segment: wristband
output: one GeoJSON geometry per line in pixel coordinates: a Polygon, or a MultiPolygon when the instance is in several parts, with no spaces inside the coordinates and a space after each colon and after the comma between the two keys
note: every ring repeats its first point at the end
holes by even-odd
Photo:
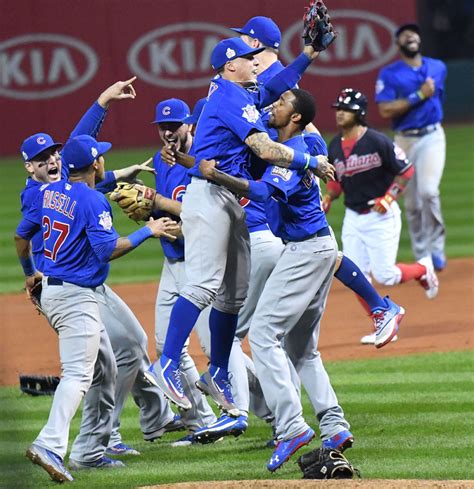
{"type": "Polygon", "coordinates": [[[417,105],[418,103],[422,102],[425,98],[420,90],[419,91],[411,93],[407,98],[408,101],[411,106],[417,105]]]}
{"type": "Polygon", "coordinates": [[[145,226],[140,229],[132,233],[128,236],[128,238],[131,243],[133,248],[135,248],[147,239],[153,235],[152,230],[147,226],[145,226]]]}
{"type": "Polygon", "coordinates": [[[301,170],[308,170],[306,169],[314,170],[317,168],[318,162],[317,158],[306,153],[298,151],[294,151],[294,155],[293,160],[288,169],[301,170]]]}
{"type": "Polygon", "coordinates": [[[24,272],[25,277],[26,276],[32,276],[35,274],[36,270],[31,254],[29,256],[25,258],[23,257],[19,258],[21,264],[24,272]]]}

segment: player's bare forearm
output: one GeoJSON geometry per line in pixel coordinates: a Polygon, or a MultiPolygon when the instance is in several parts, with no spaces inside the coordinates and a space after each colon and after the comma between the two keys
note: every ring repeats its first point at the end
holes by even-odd
{"type": "Polygon", "coordinates": [[[157,193],[155,197],[154,203],[153,207],[154,211],[160,211],[169,213],[179,217],[181,213],[182,207],[182,203],[178,201],[171,199],[165,197],[157,193]]]}
{"type": "Polygon", "coordinates": [[[111,255],[109,259],[109,261],[111,261],[127,254],[134,249],[134,248],[131,242],[128,238],[129,237],[119,237],[116,243],[116,246],[111,255]]]}
{"type": "Polygon", "coordinates": [[[384,102],[378,104],[378,108],[380,115],[384,118],[389,118],[398,117],[404,114],[409,111],[412,107],[407,99],[398,99],[391,102],[384,102]]]}
{"type": "Polygon", "coordinates": [[[195,159],[194,157],[189,155],[189,154],[178,151],[176,153],[176,159],[177,163],[184,167],[189,169],[193,167],[195,163],[195,159]]]}
{"type": "Polygon", "coordinates": [[[255,154],[268,163],[283,167],[288,168],[292,162],[294,157],[294,153],[293,149],[279,143],[277,143],[271,140],[267,133],[263,132],[254,132],[245,139],[245,142],[255,154]]]}
{"type": "Polygon", "coordinates": [[[249,183],[247,179],[239,178],[229,175],[219,170],[215,169],[212,178],[213,181],[227,188],[234,193],[244,197],[248,197],[249,183]]]}
{"type": "Polygon", "coordinates": [[[31,254],[31,248],[30,241],[26,240],[22,238],[17,234],[15,234],[14,237],[16,251],[18,258],[22,259],[23,258],[28,258],[31,254]]]}

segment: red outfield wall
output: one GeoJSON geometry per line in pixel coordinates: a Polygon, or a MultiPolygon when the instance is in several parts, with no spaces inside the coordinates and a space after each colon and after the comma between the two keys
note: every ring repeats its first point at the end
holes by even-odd
{"type": "MultiPolygon", "coordinates": [[[[151,124],[155,105],[160,99],[172,97],[182,98],[192,106],[196,100],[206,95],[209,81],[213,74],[209,65],[210,52],[218,40],[233,35],[226,27],[241,27],[248,18],[257,15],[271,16],[279,25],[283,34],[280,52],[283,63],[289,63],[300,51],[301,18],[306,1],[264,0],[249,2],[170,0],[0,0],[0,108],[3,129],[0,133],[0,155],[15,154],[22,140],[32,133],[44,130],[63,142],[84,109],[95,99],[102,89],[117,80],[127,78],[133,74],[139,77],[136,86],[138,96],[135,101],[118,105],[113,108],[101,136],[110,140],[117,146],[152,145],[156,143],[156,134],[151,124]]],[[[392,35],[398,24],[414,20],[416,15],[415,0],[380,1],[368,0],[327,0],[339,38],[310,68],[299,85],[316,95],[318,106],[317,126],[325,130],[334,130],[334,117],[330,105],[342,87],[351,86],[364,90],[373,101],[374,84],[379,67],[397,57],[392,35]]],[[[381,124],[372,103],[369,118],[372,123],[381,124]]]]}

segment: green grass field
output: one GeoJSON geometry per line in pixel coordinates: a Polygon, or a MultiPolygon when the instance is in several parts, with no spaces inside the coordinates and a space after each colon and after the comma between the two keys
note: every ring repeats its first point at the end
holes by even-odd
{"type": "MultiPolygon", "coordinates": [[[[448,145],[446,166],[441,188],[443,209],[448,231],[447,244],[447,257],[474,256],[474,158],[473,143],[474,125],[446,127],[448,145]]],[[[2,278],[0,284],[0,293],[20,291],[23,285],[22,272],[16,258],[12,237],[20,218],[20,210],[19,195],[24,186],[26,174],[19,158],[0,160],[2,190],[0,194],[0,265],[2,272],[2,278]]],[[[137,250],[120,260],[120,265],[113,263],[108,284],[116,283],[157,280],[161,269],[162,255],[159,241],[150,240],[137,250]]],[[[155,153],[152,148],[138,150],[112,151],[107,160],[107,168],[111,169],[143,161],[155,153]]],[[[138,226],[127,218],[114,204],[115,227],[122,235],[126,235],[138,226]]],[[[339,237],[342,222],[343,208],[342,202],[338,201],[333,206],[328,219],[339,237]]],[[[407,229],[405,223],[401,238],[399,256],[400,260],[411,260],[411,253],[407,229]]],[[[142,178],[149,184],[153,185],[153,180],[148,174],[142,178]]]]}
{"type": "MultiPolygon", "coordinates": [[[[474,479],[474,465],[469,461],[474,450],[474,407],[472,395],[474,391],[474,356],[472,352],[455,352],[378,360],[328,363],[327,368],[356,440],[354,447],[346,453],[351,462],[360,469],[363,478],[406,479],[474,479]]],[[[272,476],[264,466],[272,453],[264,445],[271,432],[265,423],[251,416],[249,430],[239,438],[227,439],[215,445],[171,448],[169,442],[180,437],[182,433],[168,434],[161,440],[152,444],[143,441],[138,426],[138,408],[129,400],[122,419],[122,433],[126,442],[142,452],[141,457],[123,457],[127,467],[119,471],[97,471],[76,473],[75,488],[129,488],[137,486],[184,481],[250,479],[293,479],[302,476],[292,460],[272,476]]],[[[21,394],[16,388],[2,388],[0,394],[0,488],[52,487],[46,472],[30,463],[24,456],[25,451],[47,419],[51,398],[34,398],[21,394]]],[[[316,429],[317,423],[305,397],[305,415],[308,422],[316,429]]],[[[74,420],[70,442],[78,431],[79,413],[74,420]]],[[[319,446],[316,440],[311,446],[319,446]]]]}

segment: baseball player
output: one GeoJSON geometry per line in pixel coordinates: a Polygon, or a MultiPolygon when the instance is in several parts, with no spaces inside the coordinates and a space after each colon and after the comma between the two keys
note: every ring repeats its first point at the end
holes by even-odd
{"type": "MultiPolygon", "coordinates": [[[[244,212],[232,194],[225,189],[203,179],[197,164],[190,172],[192,178],[183,200],[182,227],[186,241],[185,254],[187,283],[173,308],[163,352],[156,372],[159,385],[170,399],[184,409],[189,409],[191,404],[183,391],[180,379],[179,355],[202,309],[214,301],[210,315],[211,345],[211,366],[198,382],[200,389],[211,396],[229,415],[236,416],[240,414],[234,403],[228,380],[228,359],[236,328],[238,313],[246,296],[249,271],[249,244],[244,212]]],[[[325,171],[328,167],[326,161],[272,142],[261,123],[259,109],[268,105],[281,93],[298,81],[302,72],[318,54],[309,46],[292,64],[255,92],[257,62],[253,56],[262,50],[252,50],[241,39],[225,39],[216,46],[211,55],[211,63],[219,76],[211,83],[208,98],[198,123],[195,142],[196,160],[215,157],[219,158],[224,171],[236,175],[246,174],[251,150],[267,160],[282,165],[311,168],[316,171],[325,171]],[[252,91],[246,90],[251,85],[252,91]]]]}
{"type": "MultiPolygon", "coordinates": [[[[58,334],[63,375],[54,396],[49,420],[27,452],[28,458],[45,469],[53,480],[60,482],[74,480],[63,464],[67,446],[70,423],[83,397],[92,383],[94,368],[98,369],[103,399],[98,413],[83,413],[83,425],[103,424],[103,433],[110,433],[114,398],[114,380],[116,369],[111,347],[102,322],[95,289],[103,285],[109,270],[108,262],[129,252],[151,236],[158,237],[165,235],[172,240],[177,229],[176,223],[167,218],[151,221],[147,225],[125,238],[118,235],[113,227],[110,205],[102,195],[94,190],[96,179],[103,180],[104,160],[100,157],[111,148],[110,143],[99,143],[90,136],[84,135],[72,138],[64,149],[63,157],[71,172],[69,181],[62,179],[41,187],[37,198],[17,228],[16,240],[17,252],[25,272],[27,288],[31,288],[38,280],[42,281],[42,306],[50,323],[58,334]],[[29,249],[29,241],[40,228],[43,228],[44,250],[44,275],[36,271],[29,249]]],[[[110,435],[106,434],[101,444],[97,446],[96,461],[103,460],[110,435]]],[[[94,462],[78,461],[71,457],[69,463],[72,469],[95,467],[94,462]]],[[[103,466],[124,466],[121,462],[108,460],[103,466]]],[[[52,166],[58,163],[47,163],[52,166]]]]}
{"type": "Polygon", "coordinates": [[[436,270],[441,270],[446,266],[445,245],[445,227],[442,215],[439,188],[445,163],[446,149],[445,133],[441,125],[443,114],[442,104],[445,90],[444,86],[447,73],[446,65],[440,60],[421,56],[421,43],[419,26],[415,24],[404,24],[397,29],[395,37],[401,59],[385,67],[380,71],[376,85],[376,100],[381,117],[392,119],[392,126],[395,132],[395,143],[404,150],[416,170],[414,178],[408,183],[404,197],[406,214],[414,256],[418,260],[430,254],[436,270]]]}
{"type": "MultiPolygon", "coordinates": [[[[185,283],[184,240],[180,239],[171,242],[163,238],[161,242],[164,255],[164,260],[156,302],[155,313],[155,335],[157,355],[162,353],[170,318],[171,310],[178,297],[181,290],[185,283]]],[[[182,420],[191,433],[175,443],[175,446],[187,445],[194,442],[193,433],[203,426],[214,423],[216,418],[206,399],[195,385],[199,375],[193,360],[188,352],[188,342],[186,342],[180,355],[180,366],[182,374],[183,388],[186,395],[192,402],[192,408],[182,412],[182,420]]],[[[187,155],[191,150],[193,140],[189,125],[183,122],[189,115],[189,108],[185,102],[176,98],[161,101],[157,104],[154,122],[157,126],[160,138],[164,145],[172,145],[178,151],[187,155]]],[[[162,159],[159,151],[153,157],[153,167],[156,172],[155,182],[157,192],[163,197],[181,202],[187,186],[190,181],[186,168],[180,165],[169,166],[162,159]]],[[[153,217],[158,218],[168,214],[159,211],[153,213],[153,217]]],[[[155,382],[154,376],[149,376],[150,381],[155,382]]],[[[179,206],[178,217],[181,210],[179,206]]]]}
{"type": "MultiPolygon", "coordinates": [[[[337,254],[337,244],[320,207],[319,190],[313,172],[302,170],[296,171],[269,165],[260,182],[231,176],[216,169],[216,161],[203,160],[200,164],[202,174],[213,181],[255,201],[265,202],[267,216],[273,233],[284,241],[285,247],[260,296],[250,327],[249,339],[256,370],[267,402],[275,418],[278,444],[267,466],[270,471],[276,471],[295,452],[314,438],[315,434],[303,419],[299,393],[291,378],[290,362],[294,365],[310,398],[320,423],[321,437],[325,440],[339,436],[352,444],[352,435],[346,438],[349,429],[317,350],[317,344],[320,321],[332,280],[337,254]],[[283,337],[286,353],[282,345],[283,337]]],[[[315,115],[314,101],[309,93],[298,89],[293,89],[284,93],[273,106],[269,125],[278,129],[279,140],[298,151],[307,151],[302,132],[315,115]]]]}
{"type": "MultiPolygon", "coordinates": [[[[327,187],[328,193],[323,197],[325,211],[329,211],[331,201],[344,191],[344,201],[346,208],[342,231],[343,253],[355,262],[367,277],[373,276],[378,283],[391,286],[411,280],[418,280],[425,290],[428,298],[433,299],[438,293],[438,282],[430,256],[426,256],[414,264],[396,263],[401,227],[400,211],[397,200],[414,174],[414,168],[401,150],[384,134],[367,127],[365,120],[367,109],[367,97],[355,89],[349,88],[342,91],[333,106],[336,110],[336,124],[341,132],[329,144],[329,159],[335,166],[338,182],[329,182],[327,187]]],[[[363,343],[375,342],[375,334],[362,338],[363,343]]]]}

